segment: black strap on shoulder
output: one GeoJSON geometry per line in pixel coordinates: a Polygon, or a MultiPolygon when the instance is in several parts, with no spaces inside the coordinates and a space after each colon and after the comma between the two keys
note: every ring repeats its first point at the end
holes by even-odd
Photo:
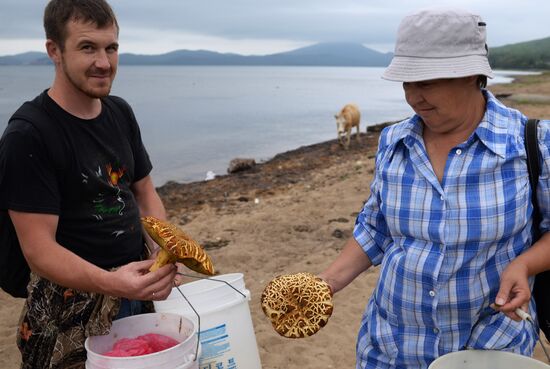
{"type": "MultiPolygon", "coordinates": [[[[541,235],[539,226],[542,218],[538,204],[536,191],[540,169],[540,162],[537,138],[537,130],[538,120],[534,119],[530,119],[526,124],[525,129],[525,143],[530,184],[532,189],[533,221],[533,242],[537,241],[541,235]]],[[[550,271],[546,271],[536,275],[532,293],[536,304],[537,317],[540,328],[548,340],[550,340],[550,296],[548,293],[550,286],[550,271]]]]}
{"type": "Polygon", "coordinates": [[[110,95],[103,98],[102,97],[102,102],[103,102],[117,115],[118,119],[127,119],[126,115],[127,115],[125,110],[127,110],[126,106],[127,104],[122,98],[110,95]]]}
{"type": "Polygon", "coordinates": [[[11,117],[8,124],[16,120],[22,120],[27,122],[33,126],[38,132],[42,138],[57,171],[63,171],[66,167],[67,162],[66,157],[67,152],[65,148],[66,144],[63,138],[63,133],[55,119],[45,106],[43,99],[46,92],[44,92],[33,100],[25,102],[11,117]]]}
{"type": "Polygon", "coordinates": [[[540,170],[540,156],[538,146],[537,128],[539,120],[537,119],[529,119],[525,126],[525,145],[527,157],[527,163],[529,175],[529,179],[532,192],[532,203],[534,210],[533,217],[534,241],[538,240],[540,237],[539,225],[542,219],[539,208],[537,198],[537,187],[540,170]]]}

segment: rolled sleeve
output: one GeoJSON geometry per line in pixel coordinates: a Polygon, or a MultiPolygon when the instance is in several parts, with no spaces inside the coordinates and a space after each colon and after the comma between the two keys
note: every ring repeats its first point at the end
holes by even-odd
{"type": "Polygon", "coordinates": [[[363,224],[357,223],[355,226],[353,235],[355,239],[367,255],[372,263],[374,265],[378,265],[382,262],[384,251],[375,243],[373,238],[367,227],[363,226],[363,224]]]}
{"type": "Polygon", "coordinates": [[[384,217],[379,208],[379,199],[377,187],[377,180],[376,175],[371,185],[371,193],[362,210],[357,217],[353,235],[355,239],[367,255],[374,265],[379,265],[382,261],[385,250],[391,239],[388,235],[388,229],[384,217]]]}

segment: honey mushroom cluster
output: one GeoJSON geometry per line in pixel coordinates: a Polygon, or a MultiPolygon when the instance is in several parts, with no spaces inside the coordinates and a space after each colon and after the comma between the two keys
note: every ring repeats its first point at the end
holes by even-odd
{"type": "Polygon", "coordinates": [[[263,291],[261,298],[261,304],[263,312],[271,320],[274,330],[286,338],[301,338],[313,335],[326,325],[333,310],[332,294],[329,285],[322,279],[310,273],[298,273],[279,276],[270,281],[263,291]]]}
{"type": "Polygon", "coordinates": [[[197,242],[175,225],[165,221],[160,220],[154,217],[149,216],[141,218],[142,224],[149,235],[161,248],[150,271],[156,270],[166,264],[170,263],[181,262],[190,269],[199,273],[207,275],[214,275],[214,268],[211,260],[208,255],[197,242]]]}

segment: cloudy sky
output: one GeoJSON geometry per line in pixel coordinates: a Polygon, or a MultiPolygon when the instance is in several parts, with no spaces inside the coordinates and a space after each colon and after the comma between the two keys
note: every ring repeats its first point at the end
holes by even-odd
{"type": "MultiPolygon", "coordinates": [[[[117,15],[120,26],[120,51],[144,54],[157,54],[178,49],[207,50],[261,55],[285,51],[319,42],[343,41],[360,43],[382,52],[393,51],[396,30],[402,17],[416,10],[432,6],[458,7],[480,14],[487,24],[488,42],[490,47],[550,37],[550,0],[446,0],[431,1],[419,0],[241,0],[109,0],[117,15]]],[[[42,23],[42,13],[47,0],[0,0],[0,55],[9,55],[27,51],[44,51],[44,38],[42,23]]]]}

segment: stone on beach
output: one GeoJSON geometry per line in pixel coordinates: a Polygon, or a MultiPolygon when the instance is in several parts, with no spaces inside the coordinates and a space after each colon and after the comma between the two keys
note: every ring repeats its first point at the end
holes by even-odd
{"type": "Polygon", "coordinates": [[[228,169],[227,168],[228,173],[234,173],[243,171],[248,170],[252,168],[256,165],[256,163],[254,159],[244,158],[235,158],[230,161],[228,169]]]}

